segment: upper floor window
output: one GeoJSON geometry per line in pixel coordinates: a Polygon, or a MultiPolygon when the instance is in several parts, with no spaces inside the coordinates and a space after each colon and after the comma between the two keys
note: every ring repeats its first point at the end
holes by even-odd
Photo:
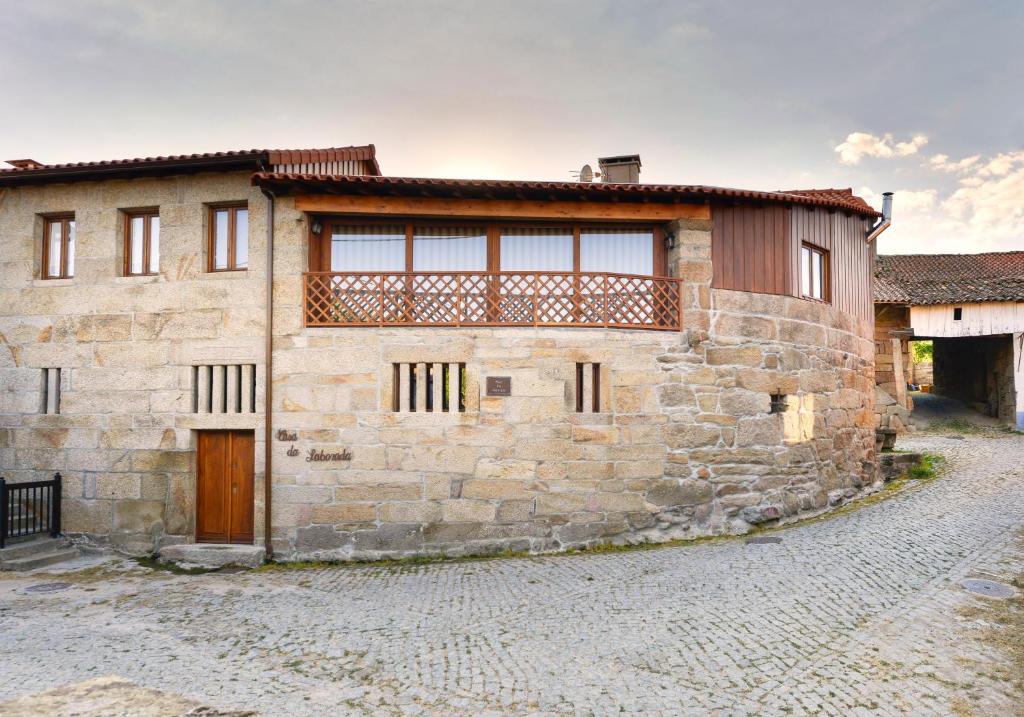
{"type": "Polygon", "coordinates": [[[209,223],[208,270],[212,272],[223,271],[244,270],[248,268],[248,210],[245,204],[223,205],[210,207],[209,223]]]}
{"type": "Polygon", "coordinates": [[[828,268],[828,252],[812,245],[803,244],[801,248],[801,297],[822,301],[829,301],[828,268]]]}
{"type": "Polygon", "coordinates": [[[311,253],[311,268],[336,272],[480,272],[491,271],[533,273],[615,273],[651,276],[665,274],[665,252],[661,231],[652,227],[607,227],[576,224],[537,224],[533,225],[424,222],[388,223],[354,223],[328,219],[323,224],[325,230],[311,253]]]}
{"type": "Polygon", "coordinates": [[[75,246],[75,219],[73,214],[47,216],[44,223],[42,262],[42,277],[48,279],[72,278],[74,274],[75,246]]]}
{"type": "Polygon", "coordinates": [[[126,276],[154,275],[159,273],[159,238],[160,226],[159,215],[156,210],[125,212],[125,248],[124,253],[125,259],[124,272],[126,276]]]}

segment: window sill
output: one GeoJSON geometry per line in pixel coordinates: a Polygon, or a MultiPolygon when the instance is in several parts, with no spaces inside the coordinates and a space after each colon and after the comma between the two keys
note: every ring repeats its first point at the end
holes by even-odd
{"type": "Polygon", "coordinates": [[[249,273],[247,269],[238,269],[234,270],[229,270],[207,271],[200,274],[200,278],[204,280],[215,280],[226,279],[241,280],[249,277],[249,273]]]}
{"type": "Polygon", "coordinates": [[[819,299],[808,296],[801,296],[800,299],[814,303],[830,306],[833,304],[830,300],[819,299]]]}
{"type": "Polygon", "coordinates": [[[32,286],[45,287],[52,287],[71,286],[77,282],[74,277],[69,278],[33,279],[32,286]]]}
{"type": "Polygon", "coordinates": [[[144,275],[115,276],[113,280],[115,284],[136,284],[157,283],[163,278],[158,274],[148,274],[144,275]]]}

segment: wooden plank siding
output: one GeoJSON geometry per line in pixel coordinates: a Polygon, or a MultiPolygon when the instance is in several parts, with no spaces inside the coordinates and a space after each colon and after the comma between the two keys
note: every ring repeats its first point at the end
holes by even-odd
{"type": "Polygon", "coordinates": [[[751,206],[747,205],[723,206],[715,205],[712,210],[712,262],[713,270],[712,287],[771,294],[787,294],[792,283],[792,277],[789,208],[785,206],[751,206]]]}
{"type": "Polygon", "coordinates": [[[794,296],[800,296],[799,277],[800,246],[805,242],[829,251],[830,301],[838,309],[861,318],[871,318],[874,314],[873,283],[873,259],[874,245],[865,242],[868,221],[860,216],[849,216],[841,212],[805,207],[793,207],[791,211],[793,247],[792,259],[793,267],[793,281],[790,293],[794,296]]]}
{"type": "Polygon", "coordinates": [[[733,205],[712,205],[712,256],[713,268],[712,287],[716,288],[800,297],[800,247],[805,242],[829,252],[829,276],[830,302],[844,312],[869,320],[873,315],[873,263],[875,246],[864,241],[868,220],[858,216],[849,216],[841,212],[804,207],[733,205]]]}

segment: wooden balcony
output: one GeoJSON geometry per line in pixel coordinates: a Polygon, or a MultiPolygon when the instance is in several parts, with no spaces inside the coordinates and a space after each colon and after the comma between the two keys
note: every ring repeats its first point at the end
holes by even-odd
{"type": "Polygon", "coordinates": [[[675,278],[603,273],[545,272],[463,272],[355,273],[311,272],[304,274],[305,294],[304,324],[308,327],[343,326],[386,326],[449,327],[472,326],[519,327],[597,327],[677,331],[681,329],[680,280],[675,278]]]}

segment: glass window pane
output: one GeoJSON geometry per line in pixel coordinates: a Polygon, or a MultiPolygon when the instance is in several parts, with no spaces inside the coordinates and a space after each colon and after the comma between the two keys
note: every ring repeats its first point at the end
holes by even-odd
{"type": "Polygon", "coordinates": [[[816,251],[812,253],[813,262],[812,260],[812,283],[813,297],[819,299],[823,299],[823,255],[816,251]]]}
{"type": "Polygon", "coordinates": [[[152,216],[150,219],[150,236],[149,259],[149,273],[159,273],[159,239],[160,223],[159,216],[152,216]]]}
{"type": "Polygon", "coordinates": [[[71,278],[74,274],[75,262],[75,222],[74,219],[67,221],[68,229],[68,238],[66,252],[67,250],[67,276],[71,278]]]}
{"type": "Polygon", "coordinates": [[[228,268],[228,219],[229,211],[225,209],[219,209],[214,212],[214,232],[213,265],[213,269],[224,269],[228,268]]]}
{"type": "Polygon", "coordinates": [[[60,277],[61,269],[62,235],[62,221],[55,221],[48,224],[48,239],[46,277],[60,277]]]}
{"type": "Polygon", "coordinates": [[[139,216],[131,217],[129,224],[129,231],[130,235],[128,244],[129,254],[129,272],[132,274],[139,274],[143,273],[143,253],[144,227],[145,217],[139,216]]]}
{"type": "Polygon", "coordinates": [[[487,267],[487,241],[486,230],[482,228],[446,228],[420,227],[414,229],[413,248],[413,270],[418,271],[485,271],[487,267]]]}
{"type": "Polygon", "coordinates": [[[401,272],[405,270],[405,246],[406,232],[404,226],[358,226],[336,225],[331,228],[331,271],[348,272],[401,272]]]}
{"type": "Polygon", "coordinates": [[[623,229],[583,229],[580,235],[580,270],[584,272],[599,272],[652,275],[654,269],[653,236],[651,231],[623,229]]]}
{"type": "Polygon", "coordinates": [[[801,247],[800,252],[800,294],[805,296],[810,294],[810,257],[809,250],[805,247],[801,247]]]}
{"type": "Polygon", "coordinates": [[[248,239],[249,235],[248,226],[248,209],[237,209],[235,219],[235,264],[234,268],[247,268],[248,262],[248,239]]]}
{"type": "Polygon", "coordinates": [[[502,271],[573,271],[573,237],[571,229],[561,228],[542,228],[530,229],[508,228],[501,231],[500,263],[502,271]]]}

